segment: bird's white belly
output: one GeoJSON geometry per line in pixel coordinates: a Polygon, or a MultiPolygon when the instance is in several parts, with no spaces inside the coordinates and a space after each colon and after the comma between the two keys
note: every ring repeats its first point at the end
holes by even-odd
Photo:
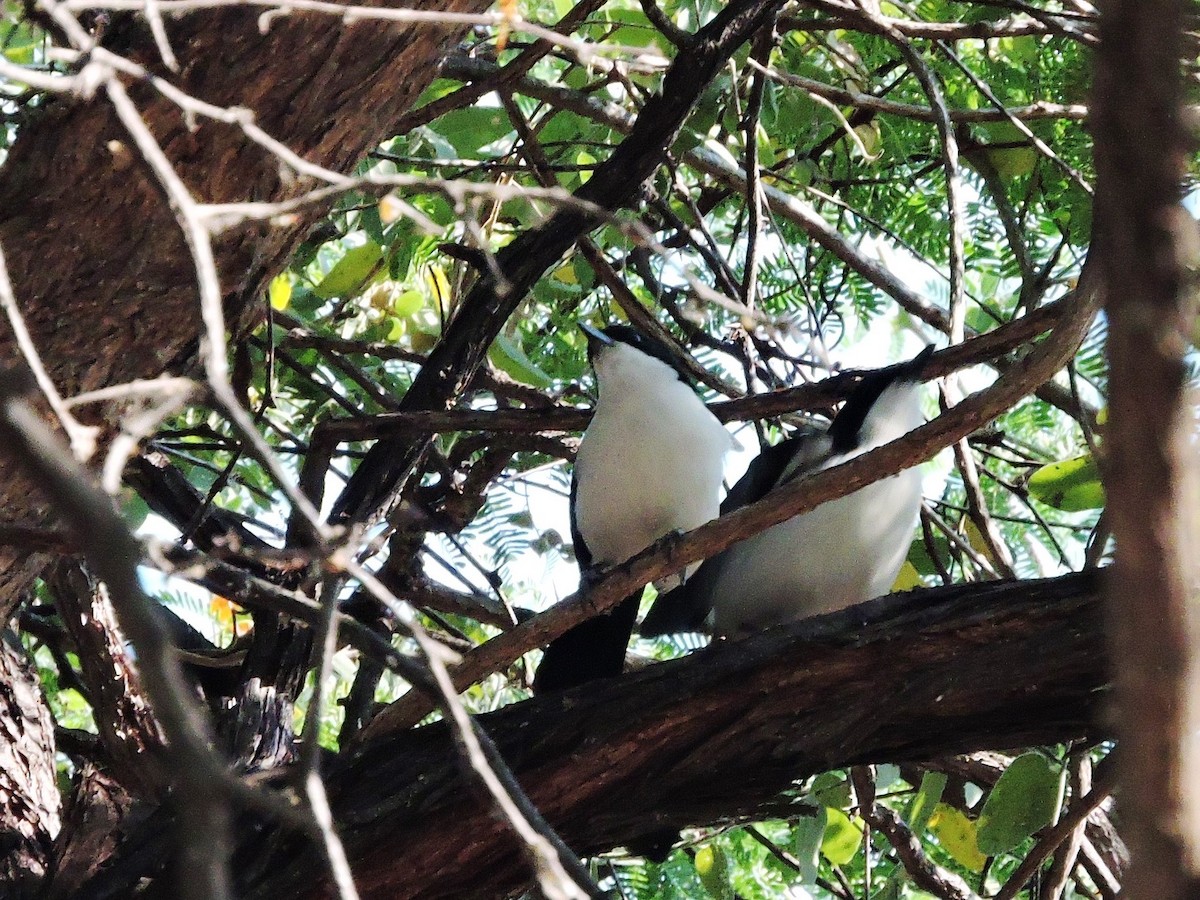
{"type": "Polygon", "coordinates": [[[759,630],[774,624],[837,610],[887,593],[908,553],[919,507],[921,480],[919,471],[913,468],[780,524],[735,547],[728,554],[713,588],[714,631],[722,636],[759,630]]]}
{"type": "Polygon", "coordinates": [[[647,405],[618,417],[597,418],[588,429],[577,456],[576,524],[596,564],[613,564],[629,558],[673,530],[690,530],[717,516],[719,509],[719,495],[724,455],[730,445],[730,437],[687,387],[681,408],[658,407],[658,417],[647,405]]]}

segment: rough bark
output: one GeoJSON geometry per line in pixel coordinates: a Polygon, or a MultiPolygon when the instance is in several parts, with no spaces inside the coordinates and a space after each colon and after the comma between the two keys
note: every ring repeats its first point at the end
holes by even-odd
{"type": "MultiPolygon", "coordinates": [[[[810,773],[860,763],[925,759],[947,753],[1098,737],[1106,674],[1098,580],[1094,574],[1031,582],[993,583],[898,595],[740,642],[724,642],[690,657],[556,696],[537,698],[479,718],[537,805],[577,852],[596,853],[664,829],[786,813],[785,790],[810,773]]],[[[446,730],[437,724],[375,742],[329,767],[336,821],[364,898],[498,896],[521,887],[529,876],[506,828],[464,784],[446,730]]],[[[330,896],[318,858],[307,845],[252,827],[236,860],[249,898],[330,896]]],[[[161,822],[132,836],[110,867],[125,877],[97,883],[79,896],[117,898],[169,848],[161,822]]]]}
{"type": "MultiPolygon", "coordinates": [[[[22,129],[0,172],[0,238],[21,310],[42,359],[60,391],[66,395],[187,367],[195,352],[200,326],[195,270],[176,225],[159,190],[105,101],[79,102],[60,98],[22,129]]],[[[275,19],[266,34],[260,33],[256,9],[215,9],[169,19],[166,26],[183,70],[172,82],[209,103],[250,107],[260,126],[314,163],[349,172],[366,151],[376,145],[432,78],[438,61],[462,28],[338,21],[327,16],[295,13],[275,19]]],[[[192,132],[180,110],[142,84],[132,88],[144,118],[192,191],[202,201],[280,200],[311,187],[304,179],[285,180],[278,161],[229,126],[204,121],[192,132]]],[[[323,210],[313,206],[284,227],[256,226],[222,236],[216,247],[227,313],[234,328],[246,327],[262,310],[255,298],[323,210]]],[[[29,769],[54,771],[51,744],[31,738],[48,713],[31,706],[21,747],[50,753],[41,763],[16,753],[0,763],[0,776],[12,790],[0,812],[0,829],[19,836],[2,863],[11,871],[39,871],[43,839],[57,828],[57,807],[39,792],[29,769]],[[39,825],[28,819],[34,812],[47,814],[39,825]]],[[[25,523],[49,516],[44,496],[5,459],[0,459],[0,519],[25,523]]],[[[0,617],[6,620],[48,556],[0,548],[0,617]]],[[[116,17],[106,39],[113,49],[153,69],[159,68],[151,39],[133,20],[116,17]]],[[[413,5],[428,9],[479,12],[490,4],[484,0],[428,0],[413,5]]],[[[0,325],[0,368],[17,364],[16,344],[6,323],[0,325]]]]}
{"type": "Polygon", "coordinates": [[[55,750],[53,725],[38,677],[23,649],[11,633],[6,631],[0,638],[0,885],[4,885],[4,896],[19,897],[32,896],[48,869],[51,847],[60,825],[61,804],[54,765],[55,750]]]}
{"type": "Polygon", "coordinates": [[[1106,441],[1108,509],[1117,551],[1108,603],[1121,747],[1121,801],[1133,866],[1126,886],[1130,897],[1164,900],[1200,896],[1200,634],[1200,468],[1196,454],[1193,401],[1188,394],[1186,362],[1196,323],[1195,267],[1200,260],[1195,222],[1178,202],[1191,145],[1182,123],[1182,34],[1186,4],[1177,0],[1113,0],[1103,6],[1101,47],[1096,59],[1095,123],[1098,182],[1096,255],[1102,264],[1108,298],[1111,420],[1106,441]]]}
{"type": "Polygon", "coordinates": [[[64,820],[62,833],[55,845],[55,864],[53,877],[47,896],[51,900],[67,900],[76,896],[78,890],[112,854],[122,832],[128,830],[139,820],[138,807],[119,782],[103,771],[89,764],[80,773],[64,820]]]}
{"type": "MultiPolygon", "coordinates": [[[[1056,580],[954,588],[889,598],[740,643],[730,643],[605,684],[533,701],[484,718],[484,723],[535,803],[575,850],[587,855],[673,827],[747,819],[802,777],[832,768],[1003,746],[1028,746],[1099,734],[1095,719],[1105,675],[1097,587],[1087,575],[1056,580]]],[[[447,755],[446,735],[421,730],[367,748],[332,778],[340,816],[364,897],[492,895],[518,885],[524,876],[504,830],[483,807],[464,797],[447,755]]]]}
{"type": "MultiPolygon", "coordinates": [[[[0,173],[0,238],[20,304],[37,346],[61,393],[71,394],[185,367],[194,353],[200,325],[195,272],[178,229],[158,189],[106,102],[58,101],[22,130],[0,173]]],[[[255,9],[216,9],[168,20],[168,31],[183,68],[172,80],[188,93],[214,104],[249,107],[265,130],[311,161],[345,173],[379,141],[433,77],[438,61],[462,27],[339,21],[324,15],[296,13],[274,19],[267,34],[261,34],[255,9]]],[[[136,92],[143,116],[194,195],[206,202],[282,200],[312,186],[304,179],[284,180],[279,162],[228,125],[202,121],[192,132],[179,109],[143,85],[136,92]]],[[[322,211],[314,206],[288,225],[249,227],[222,237],[216,247],[227,311],[233,323],[245,325],[262,311],[255,298],[322,211]]],[[[0,462],[0,508],[10,521],[27,521],[46,512],[43,498],[5,462],[0,462]]],[[[0,555],[0,615],[8,616],[19,594],[45,560],[5,549],[0,555]]],[[[155,70],[157,64],[152,41],[133,23],[120,20],[111,37],[115,49],[155,70]]],[[[426,0],[411,5],[426,9],[479,12],[491,5],[483,0],[426,0]]],[[[17,353],[9,328],[0,325],[0,363],[12,365],[17,353]]]]}
{"type": "Polygon", "coordinates": [[[161,749],[161,732],[139,683],[138,673],[128,652],[105,586],[98,583],[74,560],[65,560],[57,568],[53,578],[58,610],[77,650],[83,679],[95,708],[94,715],[102,743],[115,775],[128,790],[153,796],[163,779],[155,756],[161,749]]]}

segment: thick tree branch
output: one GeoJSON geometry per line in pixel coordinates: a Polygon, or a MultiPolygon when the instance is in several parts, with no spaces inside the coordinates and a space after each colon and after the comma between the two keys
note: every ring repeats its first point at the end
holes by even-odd
{"type": "MultiPolygon", "coordinates": [[[[988,583],[896,595],[738,642],[722,642],[681,660],[650,666],[634,674],[516,705],[478,718],[540,809],[577,851],[590,854],[635,840],[657,829],[752,818],[797,780],[826,769],[862,763],[908,760],[993,747],[1023,746],[1102,736],[1095,722],[1104,697],[1105,667],[1097,573],[1037,581],[988,583]]],[[[525,875],[506,831],[467,790],[451,759],[448,731],[436,725],[370,743],[329,771],[334,808],[363,897],[495,896],[517,886],[525,875]]],[[[281,856],[251,860],[249,897],[319,896],[311,881],[316,871],[286,849],[281,856]]]]}

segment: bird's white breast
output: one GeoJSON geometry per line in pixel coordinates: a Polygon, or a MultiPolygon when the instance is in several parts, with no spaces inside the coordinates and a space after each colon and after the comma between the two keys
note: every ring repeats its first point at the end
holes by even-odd
{"type": "Polygon", "coordinates": [[[601,392],[593,419],[584,435],[576,459],[576,524],[596,564],[613,564],[627,559],[671,531],[692,529],[717,516],[724,457],[733,440],[696,394],[663,363],[623,344],[606,349],[595,365],[601,392]]]}

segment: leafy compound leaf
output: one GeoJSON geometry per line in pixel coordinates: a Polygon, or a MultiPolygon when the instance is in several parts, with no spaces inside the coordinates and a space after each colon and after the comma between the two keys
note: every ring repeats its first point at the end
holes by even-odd
{"type": "Polygon", "coordinates": [[[1018,756],[997,781],[984,805],[978,821],[978,841],[980,850],[987,855],[996,855],[1011,850],[1032,834],[1055,820],[1062,803],[1065,775],[1064,770],[1042,754],[1035,751],[1018,756]]]}

